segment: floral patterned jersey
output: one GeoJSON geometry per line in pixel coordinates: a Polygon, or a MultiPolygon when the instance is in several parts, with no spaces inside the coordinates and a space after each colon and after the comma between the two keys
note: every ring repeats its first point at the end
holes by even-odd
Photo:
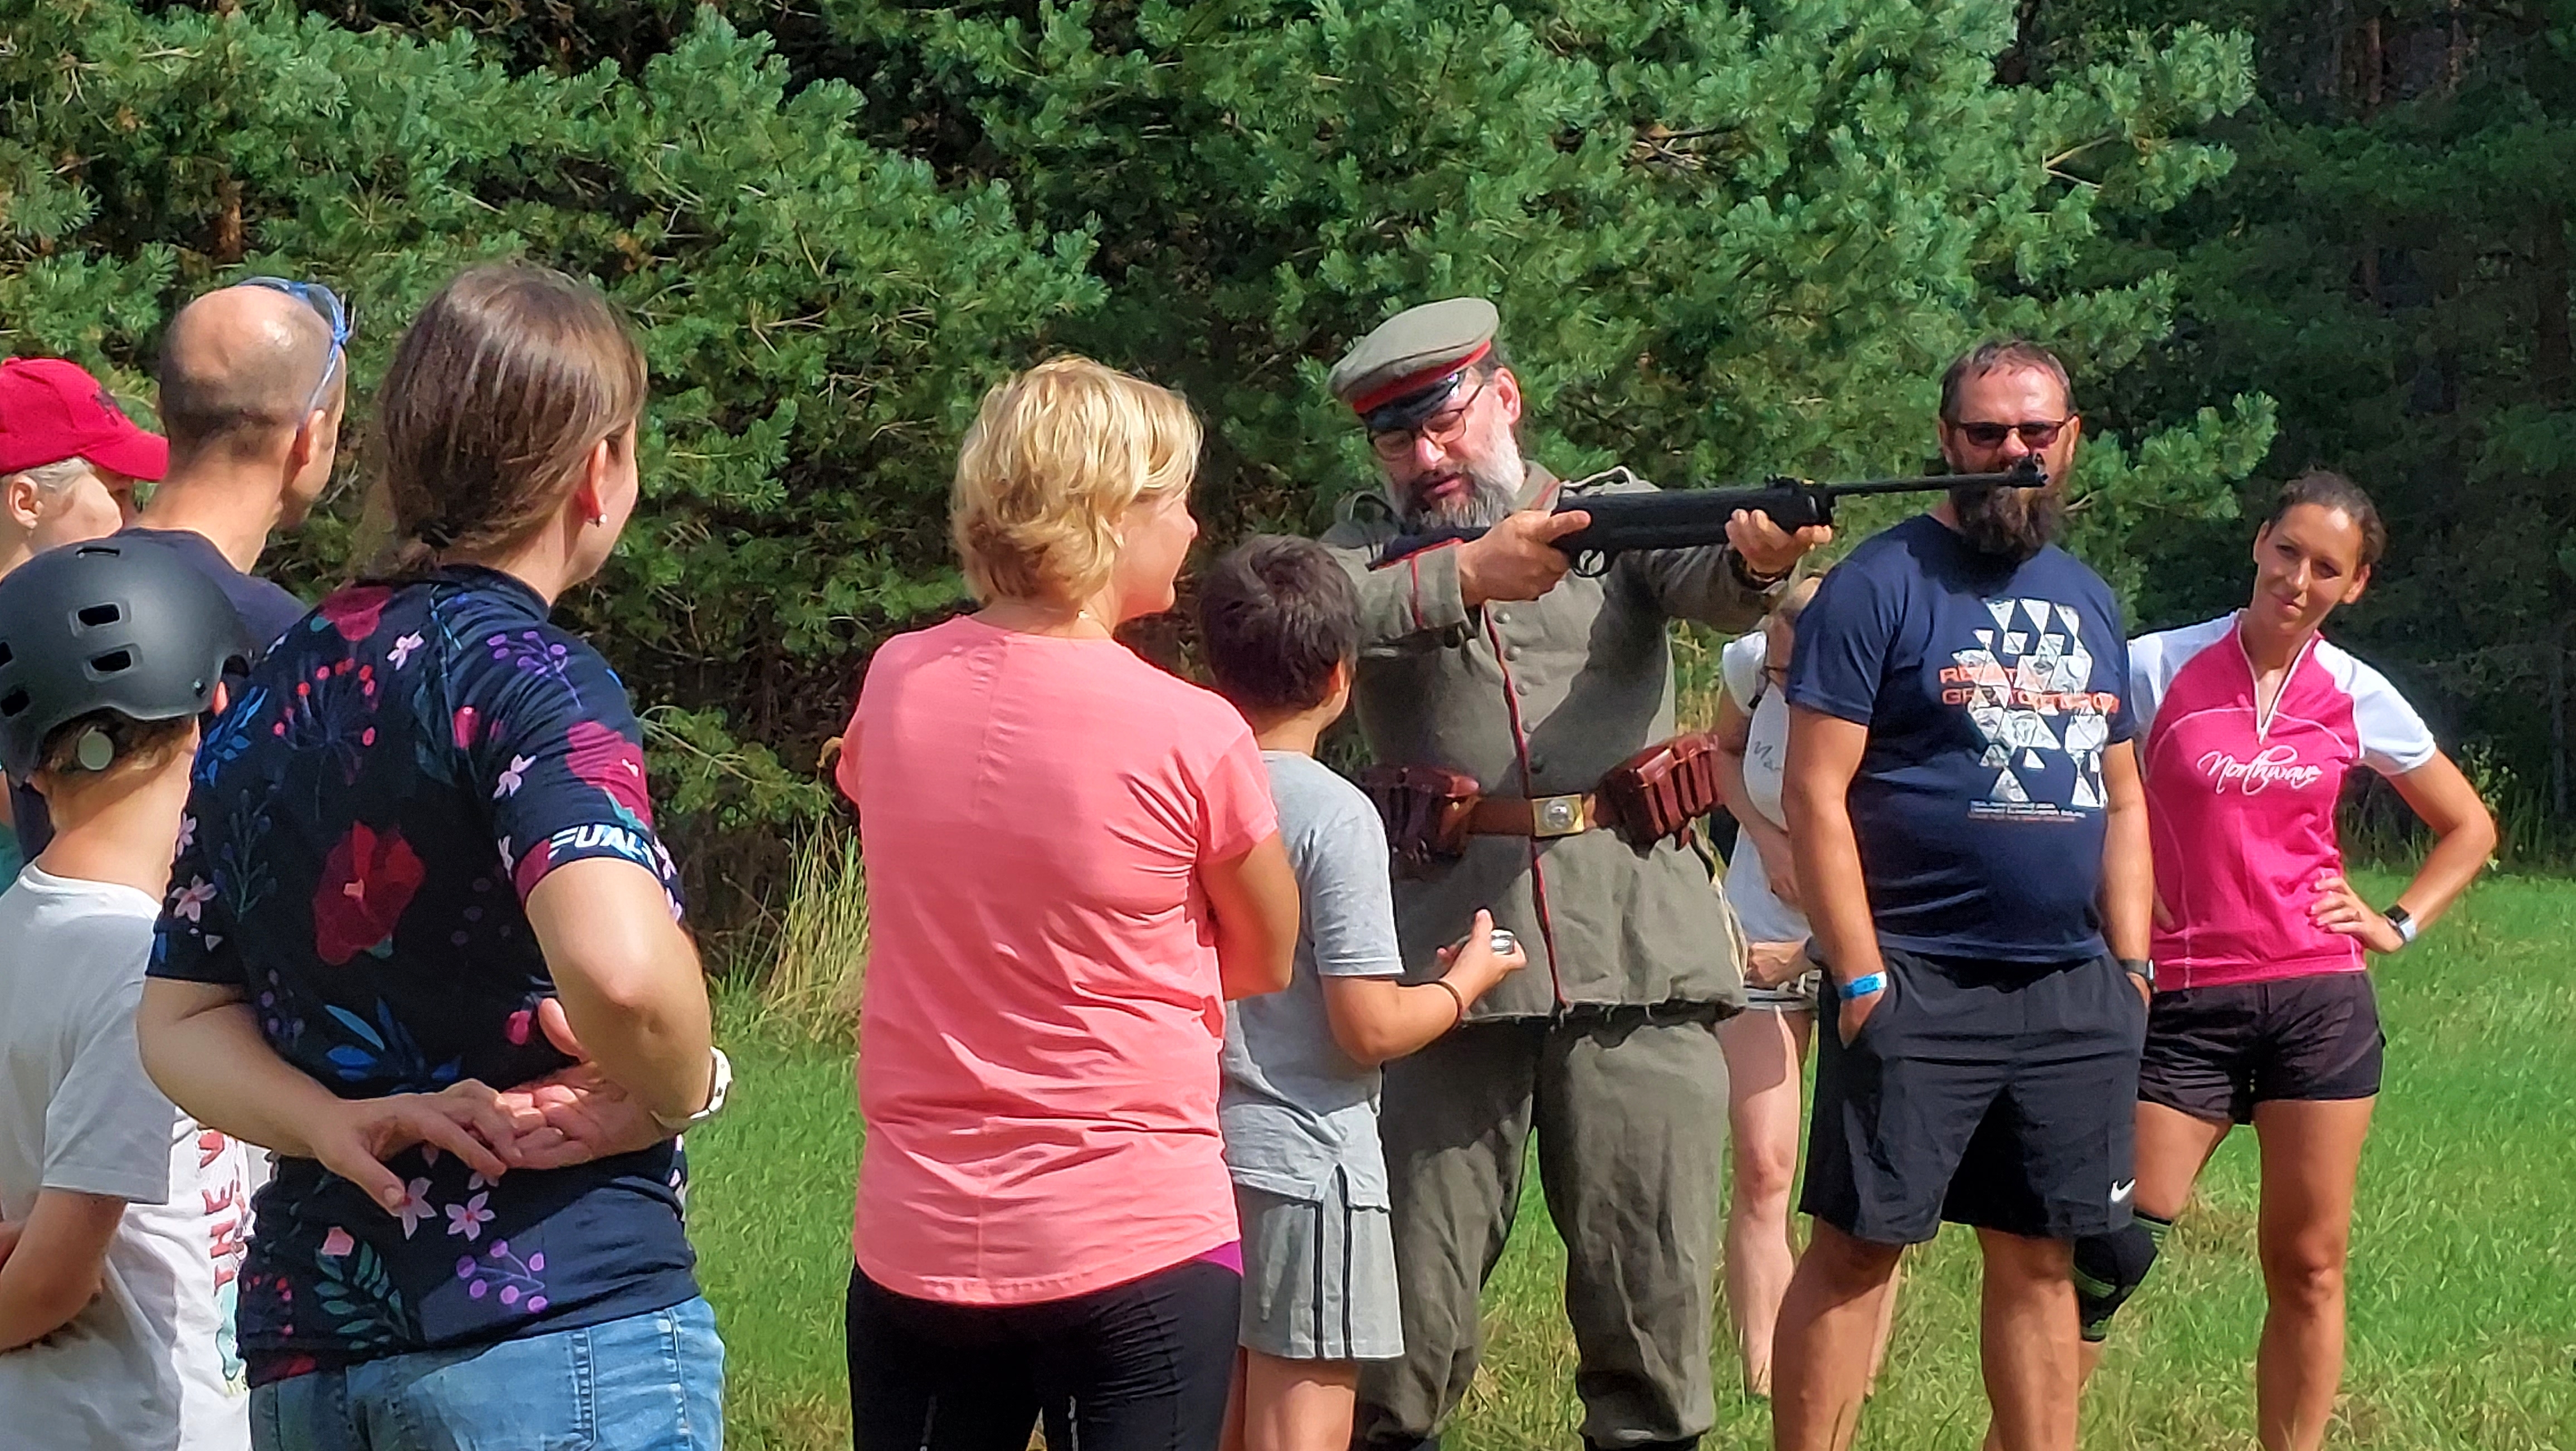
{"type": "MultiPolygon", "coordinates": [[[[552,867],[587,857],[620,857],[653,871],[677,901],[674,869],[652,828],[638,727],[619,679],[590,647],[548,623],[542,598],[506,574],[456,567],[418,583],[346,587],[287,632],[203,741],[151,974],[242,987],[270,1044],[295,1066],[349,1098],[435,1090],[469,1077],[505,1089],[566,1066],[533,1021],[552,980],[520,903],[552,867]]],[[[238,1308],[239,1339],[255,1381],[276,1380],[323,1364],[553,1332],[668,1307],[698,1294],[680,1212],[682,1173],[676,1143],[572,1169],[514,1172],[492,1183],[431,1148],[394,1157],[411,1197],[398,1216],[311,1160],[281,1159],[276,1179],[259,1193],[238,1308]]]]}

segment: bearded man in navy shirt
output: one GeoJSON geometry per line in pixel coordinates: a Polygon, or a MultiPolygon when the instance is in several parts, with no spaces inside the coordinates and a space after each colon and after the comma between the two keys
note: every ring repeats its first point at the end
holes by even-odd
{"type": "Polygon", "coordinates": [[[1944,459],[1959,473],[2003,470],[2036,452],[2050,476],[2044,489],[1954,490],[1941,505],[1867,540],[1830,573],[1797,624],[1784,804],[1823,985],[1821,1042],[1802,1207],[1816,1222],[1783,1304],[1775,1346],[1775,1446],[1815,1451],[1847,1445],[1862,1399],[1880,1307],[1904,1245],[1930,1240],[1943,1220],[1975,1226],[1984,1256],[1981,1362],[2001,1451],[2073,1451],[2079,1329],[2071,1245],[2130,1221],[2132,1107],[2149,982],[2150,852],[2126,690],[2125,634],[2116,602],[2101,578],[2054,544],[2081,429],[2062,363],[2029,342],[1997,342],[1962,357],[1944,375],[1939,430],[1944,459]]]}

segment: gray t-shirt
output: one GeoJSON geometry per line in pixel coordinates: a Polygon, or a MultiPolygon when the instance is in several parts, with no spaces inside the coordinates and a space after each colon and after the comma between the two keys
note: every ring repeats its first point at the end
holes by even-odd
{"type": "Polygon", "coordinates": [[[1285,990],[1228,1004],[1220,1112],[1227,1162],[1236,1183],[1290,1199],[1321,1199],[1339,1169],[1354,1208],[1387,1208],[1386,1176],[1377,1123],[1380,1071],[1354,1063],[1332,1036],[1320,980],[1326,976],[1393,977],[1401,973],[1384,827],[1364,792],[1302,753],[1265,751],[1283,841],[1301,894],[1301,923],[1292,980],[1285,990]]]}

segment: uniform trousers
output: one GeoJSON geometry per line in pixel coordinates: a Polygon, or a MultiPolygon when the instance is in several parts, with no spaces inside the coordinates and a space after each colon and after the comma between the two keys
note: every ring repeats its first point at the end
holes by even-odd
{"type": "Polygon", "coordinates": [[[1564,1302],[1577,1344],[1576,1391],[1584,1407],[1582,1434],[1592,1447],[1633,1448],[1694,1441],[1714,1424],[1710,1342],[1721,1229],[1727,1083],[1713,1006],[1589,1009],[1564,1019],[1471,1023],[1386,1068],[1380,1127],[1389,1173],[1405,1356],[1362,1366],[1355,1446],[1395,1451],[1430,1443],[1470,1386],[1480,1351],[1479,1293],[1511,1234],[1533,1132],[1544,1200],[1569,1253],[1564,1302]]]}

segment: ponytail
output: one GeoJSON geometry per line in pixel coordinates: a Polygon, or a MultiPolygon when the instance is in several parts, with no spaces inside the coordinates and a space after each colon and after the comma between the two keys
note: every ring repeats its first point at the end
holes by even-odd
{"type": "Polygon", "coordinates": [[[451,559],[484,555],[522,542],[557,512],[596,445],[634,429],[646,398],[644,360],[614,306],[595,287],[552,270],[521,264],[495,264],[462,271],[432,298],[402,337],[379,392],[376,451],[381,469],[377,498],[388,537],[365,572],[372,578],[398,582],[424,576],[451,559]]]}

